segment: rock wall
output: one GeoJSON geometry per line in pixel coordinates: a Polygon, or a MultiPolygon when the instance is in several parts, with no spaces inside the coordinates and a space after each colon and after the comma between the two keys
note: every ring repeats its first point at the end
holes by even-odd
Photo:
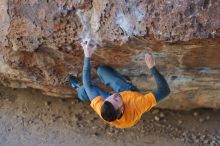
{"type": "MultiPolygon", "coordinates": [[[[93,57],[92,65],[95,67],[103,63],[114,66],[124,74],[130,77],[133,83],[144,92],[148,92],[154,89],[155,85],[153,79],[150,75],[144,62],[144,56],[149,46],[153,50],[157,65],[160,70],[166,77],[173,93],[157,107],[175,109],[190,109],[199,107],[220,108],[220,65],[219,61],[220,55],[220,2],[216,0],[148,0],[144,1],[140,0],[124,0],[120,1],[98,0],[31,0],[0,0],[0,79],[2,84],[9,87],[18,88],[27,88],[29,87],[41,90],[45,94],[60,97],[71,97],[76,95],[75,91],[63,84],[65,76],[69,73],[74,73],[80,80],[82,70],[83,52],[80,46],[80,42],[91,38],[100,45],[93,57]]],[[[102,86],[96,76],[94,68],[92,74],[94,78],[94,82],[102,86]]]]}

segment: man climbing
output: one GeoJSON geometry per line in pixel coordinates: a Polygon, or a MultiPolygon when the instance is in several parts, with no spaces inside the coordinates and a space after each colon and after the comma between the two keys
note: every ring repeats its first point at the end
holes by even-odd
{"type": "Polygon", "coordinates": [[[91,72],[90,60],[93,53],[95,49],[95,46],[90,44],[90,42],[86,43],[82,45],[84,52],[84,61],[82,77],[83,84],[84,85],[80,86],[74,77],[75,76],[69,75],[68,79],[68,83],[77,89],[78,95],[81,101],[91,101],[90,105],[100,117],[111,125],[113,125],[118,128],[128,128],[134,126],[140,119],[143,113],[148,111],[159,102],[167,96],[170,92],[169,86],[163,76],[159,72],[155,66],[155,62],[153,57],[151,53],[147,53],[145,56],[145,60],[146,64],[154,78],[156,82],[157,88],[155,91],[142,95],[136,87],[130,83],[126,81],[126,79],[115,70],[111,67],[102,65],[97,68],[97,74],[101,80],[104,84],[110,87],[114,90],[113,94],[107,92],[92,84],[90,72],[91,72]]]}

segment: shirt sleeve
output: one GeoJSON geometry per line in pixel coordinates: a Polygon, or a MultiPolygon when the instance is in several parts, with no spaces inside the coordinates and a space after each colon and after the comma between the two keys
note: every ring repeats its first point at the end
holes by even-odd
{"type": "Polygon", "coordinates": [[[101,107],[103,104],[103,100],[101,96],[98,96],[92,100],[90,104],[90,105],[99,116],[101,117],[101,107]]]}
{"type": "Polygon", "coordinates": [[[84,57],[83,72],[82,78],[83,84],[83,85],[88,96],[90,100],[90,101],[94,99],[96,97],[100,95],[95,88],[94,84],[93,86],[91,80],[91,69],[90,58],[88,57],[84,57]]]}
{"type": "Polygon", "coordinates": [[[142,96],[138,96],[140,97],[135,98],[135,102],[137,113],[141,115],[145,112],[149,111],[149,110],[157,104],[155,96],[154,97],[153,93],[149,93],[142,96]]]}
{"type": "Polygon", "coordinates": [[[150,69],[151,73],[153,76],[156,82],[157,88],[154,92],[153,90],[153,95],[154,95],[158,103],[160,101],[170,94],[170,89],[168,84],[166,80],[163,75],[160,74],[160,73],[154,65],[154,67],[150,69]]]}

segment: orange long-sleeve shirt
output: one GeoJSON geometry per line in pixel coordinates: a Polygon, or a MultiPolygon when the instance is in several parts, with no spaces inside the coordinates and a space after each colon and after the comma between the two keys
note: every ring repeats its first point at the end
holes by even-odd
{"type": "MultiPolygon", "coordinates": [[[[150,93],[143,95],[137,92],[131,91],[124,91],[118,94],[122,95],[121,96],[123,101],[124,107],[124,112],[121,118],[116,120],[112,122],[108,122],[109,124],[114,126],[118,128],[128,128],[134,126],[140,119],[143,113],[149,111],[152,107],[156,105],[156,99],[152,93],[150,93]]],[[[98,96],[92,100],[90,106],[91,104],[91,106],[101,118],[101,108],[104,102],[102,97],[100,96],[98,96]]]]}

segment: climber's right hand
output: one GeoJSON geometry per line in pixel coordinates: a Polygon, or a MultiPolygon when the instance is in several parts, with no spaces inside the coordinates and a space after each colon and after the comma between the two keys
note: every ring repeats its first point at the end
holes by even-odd
{"type": "Polygon", "coordinates": [[[154,67],[155,65],[155,61],[153,56],[151,52],[149,52],[145,54],[145,62],[148,68],[150,69],[154,67]]]}
{"type": "Polygon", "coordinates": [[[86,41],[82,43],[81,44],[83,48],[85,57],[91,57],[96,48],[96,45],[91,43],[90,39],[89,41],[86,41]]]}

